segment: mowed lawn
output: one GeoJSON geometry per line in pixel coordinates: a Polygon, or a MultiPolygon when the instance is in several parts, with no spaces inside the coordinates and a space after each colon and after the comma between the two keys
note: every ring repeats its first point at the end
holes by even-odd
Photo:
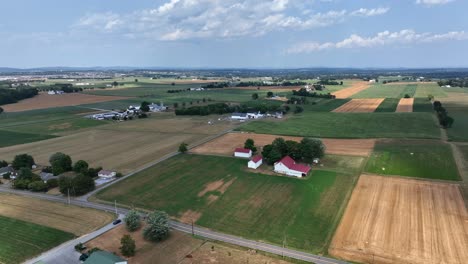
{"type": "Polygon", "coordinates": [[[267,134],[298,136],[332,138],[423,138],[436,139],[440,138],[440,131],[438,126],[432,113],[329,113],[307,112],[307,113],[296,115],[292,115],[287,119],[281,122],[264,120],[249,122],[238,129],[243,131],[267,134]]]}
{"type": "MultiPolygon", "coordinates": [[[[305,180],[286,177],[258,174],[246,171],[247,160],[225,157],[194,155],[179,155],[137,174],[98,193],[96,198],[108,201],[116,201],[121,204],[152,210],[165,210],[172,216],[190,222],[192,218],[196,224],[224,232],[252,239],[267,241],[280,245],[285,241],[287,246],[317,253],[325,253],[328,244],[341,214],[341,208],[352,189],[358,173],[337,172],[332,170],[316,170],[305,180]]],[[[356,167],[355,162],[346,160],[345,163],[355,171],[356,167]]]]}
{"type": "Polygon", "coordinates": [[[451,149],[449,145],[441,142],[431,141],[425,141],[403,140],[399,141],[393,140],[383,140],[376,143],[374,150],[369,159],[365,168],[366,172],[385,175],[396,175],[421,178],[430,179],[453,180],[460,180],[456,164],[451,149]]]}
{"type": "Polygon", "coordinates": [[[2,216],[0,216],[0,263],[21,263],[26,260],[75,237],[73,234],[47,227],[2,216]]]}

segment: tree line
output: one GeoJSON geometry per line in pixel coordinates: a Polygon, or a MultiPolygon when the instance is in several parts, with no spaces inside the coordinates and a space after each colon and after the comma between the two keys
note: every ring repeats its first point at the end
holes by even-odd
{"type": "Polygon", "coordinates": [[[287,112],[281,105],[267,104],[253,104],[247,105],[249,104],[234,105],[232,106],[225,103],[217,103],[201,106],[193,106],[186,108],[178,109],[174,110],[176,115],[201,115],[201,116],[213,114],[222,114],[238,112],[242,113],[253,112],[258,112],[265,113],[269,111],[276,111],[287,112]]]}
{"type": "Polygon", "coordinates": [[[437,82],[439,86],[444,86],[449,85],[452,87],[468,87],[468,79],[450,79],[448,80],[441,80],[437,82]]]}
{"type": "Polygon", "coordinates": [[[301,88],[301,89],[292,91],[293,95],[299,96],[310,97],[322,98],[331,99],[335,99],[336,97],[336,96],[329,93],[325,94],[321,94],[316,92],[308,92],[305,88],[301,88]]]}
{"type": "Polygon", "coordinates": [[[315,84],[324,85],[343,85],[343,81],[338,82],[338,81],[331,79],[324,79],[319,81],[315,84]]]}
{"type": "Polygon", "coordinates": [[[12,88],[0,88],[0,105],[6,104],[15,103],[21,100],[33,97],[37,95],[38,95],[38,91],[36,88],[32,88],[27,86],[20,86],[22,87],[12,88]]]}
{"type": "Polygon", "coordinates": [[[435,110],[439,121],[439,124],[444,128],[449,128],[453,126],[454,120],[453,118],[449,116],[447,110],[443,107],[441,102],[439,101],[434,101],[433,104],[434,112],[435,110]]]}

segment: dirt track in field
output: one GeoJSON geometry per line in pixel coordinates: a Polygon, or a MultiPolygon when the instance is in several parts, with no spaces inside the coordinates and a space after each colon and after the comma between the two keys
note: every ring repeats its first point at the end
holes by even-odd
{"type": "Polygon", "coordinates": [[[401,98],[395,112],[413,112],[413,108],[414,98],[401,98]]]}
{"type": "Polygon", "coordinates": [[[376,99],[353,99],[345,104],[339,107],[332,111],[332,112],[343,113],[355,112],[356,113],[365,113],[374,112],[377,108],[384,100],[384,98],[380,98],[376,99]]]}
{"type": "Polygon", "coordinates": [[[468,214],[457,184],[435,182],[411,179],[370,175],[362,175],[353,193],[344,215],[331,244],[328,252],[333,256],[353,261],[365,263],[413,263],[417,264],[434,263],[468,263],[468,214]]]}
{"type": "Polygon", "coordinates": [[[23,196],[8,194],[0,194],[0,215],[34,223],[54,228],[81,236],[97,229],[112,221],[114,217],[112,214],[92,209],[52,202],[23,196]]]}
{"type": "Polygon", "coordinates": [[[126,99],[129,97],[109,96],[103,96],[84,94],[80,93],[76,93],[57,95],[50,95],[42,93],[34,97],[22,100],[17,103],[4,105],[1,107],[7,112],[16,112],[23,111],[56,107],[72,106],[84,104],[88,104],[102,102],[118,100],[126,99]]]}
{"type": "Polygon", "coordinates": [[[337,99],[343,99],[348,98],[355,94],[364,90],[370,87],[370,86],[368,82],[354,82],[351,87],[343,89],[333,93],[332,94],[336,96],[337,99]]]}
{"type": "MultiPolygon", "coordinates": [[[[303,137],[297,137],[273,135],[249,133],[228,133],[223,136],[197,147],[191,150],[192,153],[203,154],[221,155],[232,156],[235,148],[243,146],[245,141],[250,138],[254,140],[258,149],[268,144],[271,144],[274,139],[281,137],[287,140],[300,141],[303,137]]],[[[369,156],[373,149],[375,144],[375,139],[322,139],[326,147],[326,153],[340,155],[365,156],[369,156]]]]}

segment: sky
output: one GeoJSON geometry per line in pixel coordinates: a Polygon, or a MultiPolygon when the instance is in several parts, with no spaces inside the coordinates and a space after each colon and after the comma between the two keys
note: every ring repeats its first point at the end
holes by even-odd
{"type": "Polygon", "coordinates": [[[292,68],[315,67],[352,67],[356,68],[377,67],[468,67],[468,21],[465,17],[468,4],[466,0],[400,0],[396,1],[368,0],[140,0],[2,0],[2,10],[0,18],[0,67],[30,68],[35,67],[70,66],[76,67],[109,66],[206,68],[292,68]]]}

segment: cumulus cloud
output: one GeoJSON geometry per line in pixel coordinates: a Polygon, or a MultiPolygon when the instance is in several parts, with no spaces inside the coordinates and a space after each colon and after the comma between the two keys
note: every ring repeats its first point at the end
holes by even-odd
{"type": "Polygon", "coordinates": [[[370,48],[380,46],[389,45],[397,43],[403,44],[416,43],[428,43],[437,41],[456,40],[464,40],[468,39],[468,33],[464,31],[454,31],[440,34],[426,33],[418,33],[413,30],[405,29],[397,32],[383,31],[372,37],[364,37],[354,34],[344,40],[337,42],[327,42],[323,43],[315,42],[306,42],[295,44],[287,50],[287,53],[308,53],[333,49],[356,48],[370,48]]]}
{"type": "Polygon", "coordinates": [[[75,28],[82,29],[91,29],[101,32],[113,33],[125,35],[149,37],[169,41],[198,38],[232,38],[246,36],[257,36],[273,32],[285,30],[304,30],[332,25],[343,22],[354,17],[367,17],[385,14],[390,9],[386,8],[363,8],[356,10],[332,10],[320,13],[308,11],[304,12],[303,5],[296,1],[290,0],[225,0],[221,1],[205,0],[166,0],[168,1],[152,9],[142,10],[127,14],[104,13],[90,14],[83,17],[76,23],[75,28]]]}
{"type": "Polygon", "coordinates": [[[441,5],[447,4],[454,1],[455,0],[416,0],[416,3],[428,6],[432,6],[441,5]]]}

